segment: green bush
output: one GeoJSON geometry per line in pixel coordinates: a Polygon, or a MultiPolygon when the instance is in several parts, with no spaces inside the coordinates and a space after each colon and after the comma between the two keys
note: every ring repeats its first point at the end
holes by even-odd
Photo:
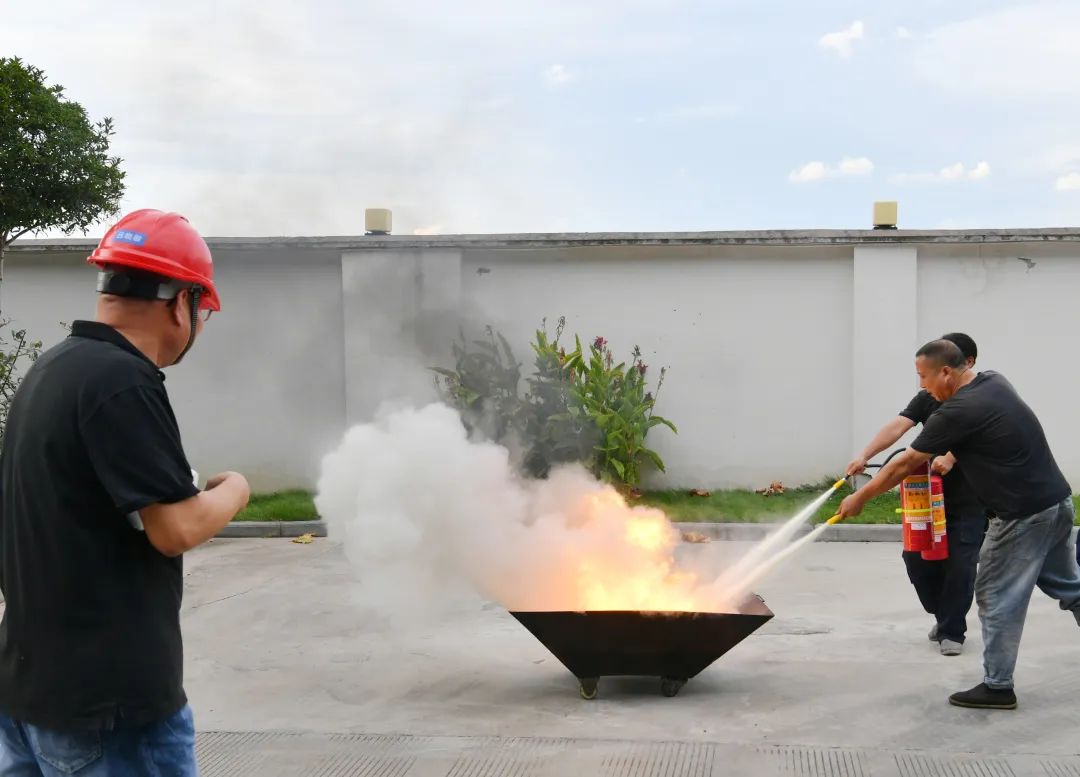
{"type": "Polygon", "coordinates": [[[544,327],[537,331],[533,344],[534,371],[526,380],[525,394],[520,393],[521,366],[505,338],[487,327],[487,339],[468,342],[463,333],[453,347],[454,369],[433,368],[442,378],[436,381],[443,399],[458,409],[467,428],[520,452],[521,469],[532,477],[545,477],[554,465],[579,461],[598,477],[630,490],[640,483],[643,464],[665,468],[660,456],[644,444],[647,433],[658,424],[677,431],[670,421],[654,413],[656,397],[667,373],[662,368],[655,393],[647,390],[648,367],[642,362],[640,349],[635,346],[630,363],[616,362],[605,338],[597,337],[586,352],[577,336],[569,353],[562,343],[566,320],[561,317],[552,338],[544,327]]]}
{"type": "Polygon", "coordinates": [[[23,365],[29,366],[41,354],[42,342],[30,340],[25,330],[11,330],[5,335],[4,330],[9,328],[10,321],[0,321],[0,448],[2,448],[8,415],[14,396],[22,377],[21,369],[23,365]]]}
{"type": "MultiPolygon", "coordinates": [[[[572,390],[572,401],[567,408],[570,415],[583,414],[600,433],[601,441],[595,447],[590,467],[599,477],[633,487],[640,483],[642,462],[649,461],[663,472],[665,464],[655,451],[645,446],[645,438],[651,428],[662,424],[677,434],[677,428],[667,419],[654,413],[656,398],[646,387],[647,366],[643,363],[639,346],[634,347],[630,363],[615,363],[613,354],[604,338],[598,336],[590,347],[589,358],[581,366],[581,373],[572,390]]],[[[666,376],[666,368],[661,368],[657,389],[658,393],[666,376]]]]}

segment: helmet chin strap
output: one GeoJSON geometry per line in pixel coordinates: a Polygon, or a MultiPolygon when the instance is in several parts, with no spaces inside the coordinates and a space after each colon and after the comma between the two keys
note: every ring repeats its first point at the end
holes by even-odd
{"type": "Polygon", "coordinates": [[[191,309],[190,328],[190,332],[187,344],[183,350],[173,363],[174,366],[180,363],[190,350],[194,344],[196,337],[200,298],[203,291],[202,287],[198,285],[191,286],[190,309],[191,309]]]}

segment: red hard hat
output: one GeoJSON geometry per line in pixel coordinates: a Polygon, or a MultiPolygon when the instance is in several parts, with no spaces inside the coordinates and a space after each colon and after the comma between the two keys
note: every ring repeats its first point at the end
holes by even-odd
{"type": "Polygon", "coordinates": [[[151,209],[143,209],[127,214],[108,230],[93,253],[88,258],[88,262],[106,270],[111,266],[128,267],[153,273],[172,279],[199,285],[205,290],[200,300],[200,308],[220,311],[220,299],[213,280],[213,263],[210,251],[204,240],[182,215],[151,209]]]}

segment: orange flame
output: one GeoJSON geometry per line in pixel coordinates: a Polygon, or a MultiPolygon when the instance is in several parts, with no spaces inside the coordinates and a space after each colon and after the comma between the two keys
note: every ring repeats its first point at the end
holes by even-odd
{"type": "Polygon", "coordinates": [[[579,610],[715,611],[722,606],[715,596],[704,591],[696,574],[676,568],[674,549],[682,537],[661,510],[642,507],[629,507],[621,496],[611,488],[587,495],[584,500],[583,510],[586,524],[607,528],[608,545],[583,555],[576,563],[576,591],[579,610]]]}

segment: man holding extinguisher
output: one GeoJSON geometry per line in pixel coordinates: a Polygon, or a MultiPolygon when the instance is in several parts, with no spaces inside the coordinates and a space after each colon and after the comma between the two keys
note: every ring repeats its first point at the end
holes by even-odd
{"type": "MultiPolygon", "coordinates": [[[[952,455],[944,451],[932,461],[934,472],[942,476],[947,525],[948,557],[943,560],[925,560],[921,552],[904,550],[903,556],[908,576],[924,609],[936,619],[928,635],[930,640],[938,643],[942,655],[955,656],[961,653],[967,630],[966,617],[973,601],[979,552],[987,525],[985,510],[972,490],[952,455]]],[[[869,460],[892,445],[917,424],[925,424],[941,403],[923,388],[897,417],[884,425],[858,456],[849,463],[846,474],[852,476],[864,471],[869,460]]],[[[962,333],[950,333],[941,337],[959,347],[970,370],[976,364],[978,347],[972,337],[962,333]]]]}
{"type": "Polygon", "coordinates": [[[842,501],[838,512],[842,519],[860,514],[867,501],[895,487],[911,471],[928,463],[937,451],[950,451],[964,469],[965,476],[978,498],[993,514],[980,555],[976,591],[984,643],[984,680],[978,686],[949,696],[955,706],[991,709],[1015,709],[1017,705],[1013,676],[1030,598],[1036,585],[1080,621],[1080,573],[1072,534],[1074,515],[1071,488],[1058,467],[1038,418],[1003,375],[990,371],[973,374],[955,343],[940,339],[924,345],[916,354],[916,369],[923,387],[942,404],[927,421],[921,434],[904,453],[891,460],[869,483],[842,501]]]}

